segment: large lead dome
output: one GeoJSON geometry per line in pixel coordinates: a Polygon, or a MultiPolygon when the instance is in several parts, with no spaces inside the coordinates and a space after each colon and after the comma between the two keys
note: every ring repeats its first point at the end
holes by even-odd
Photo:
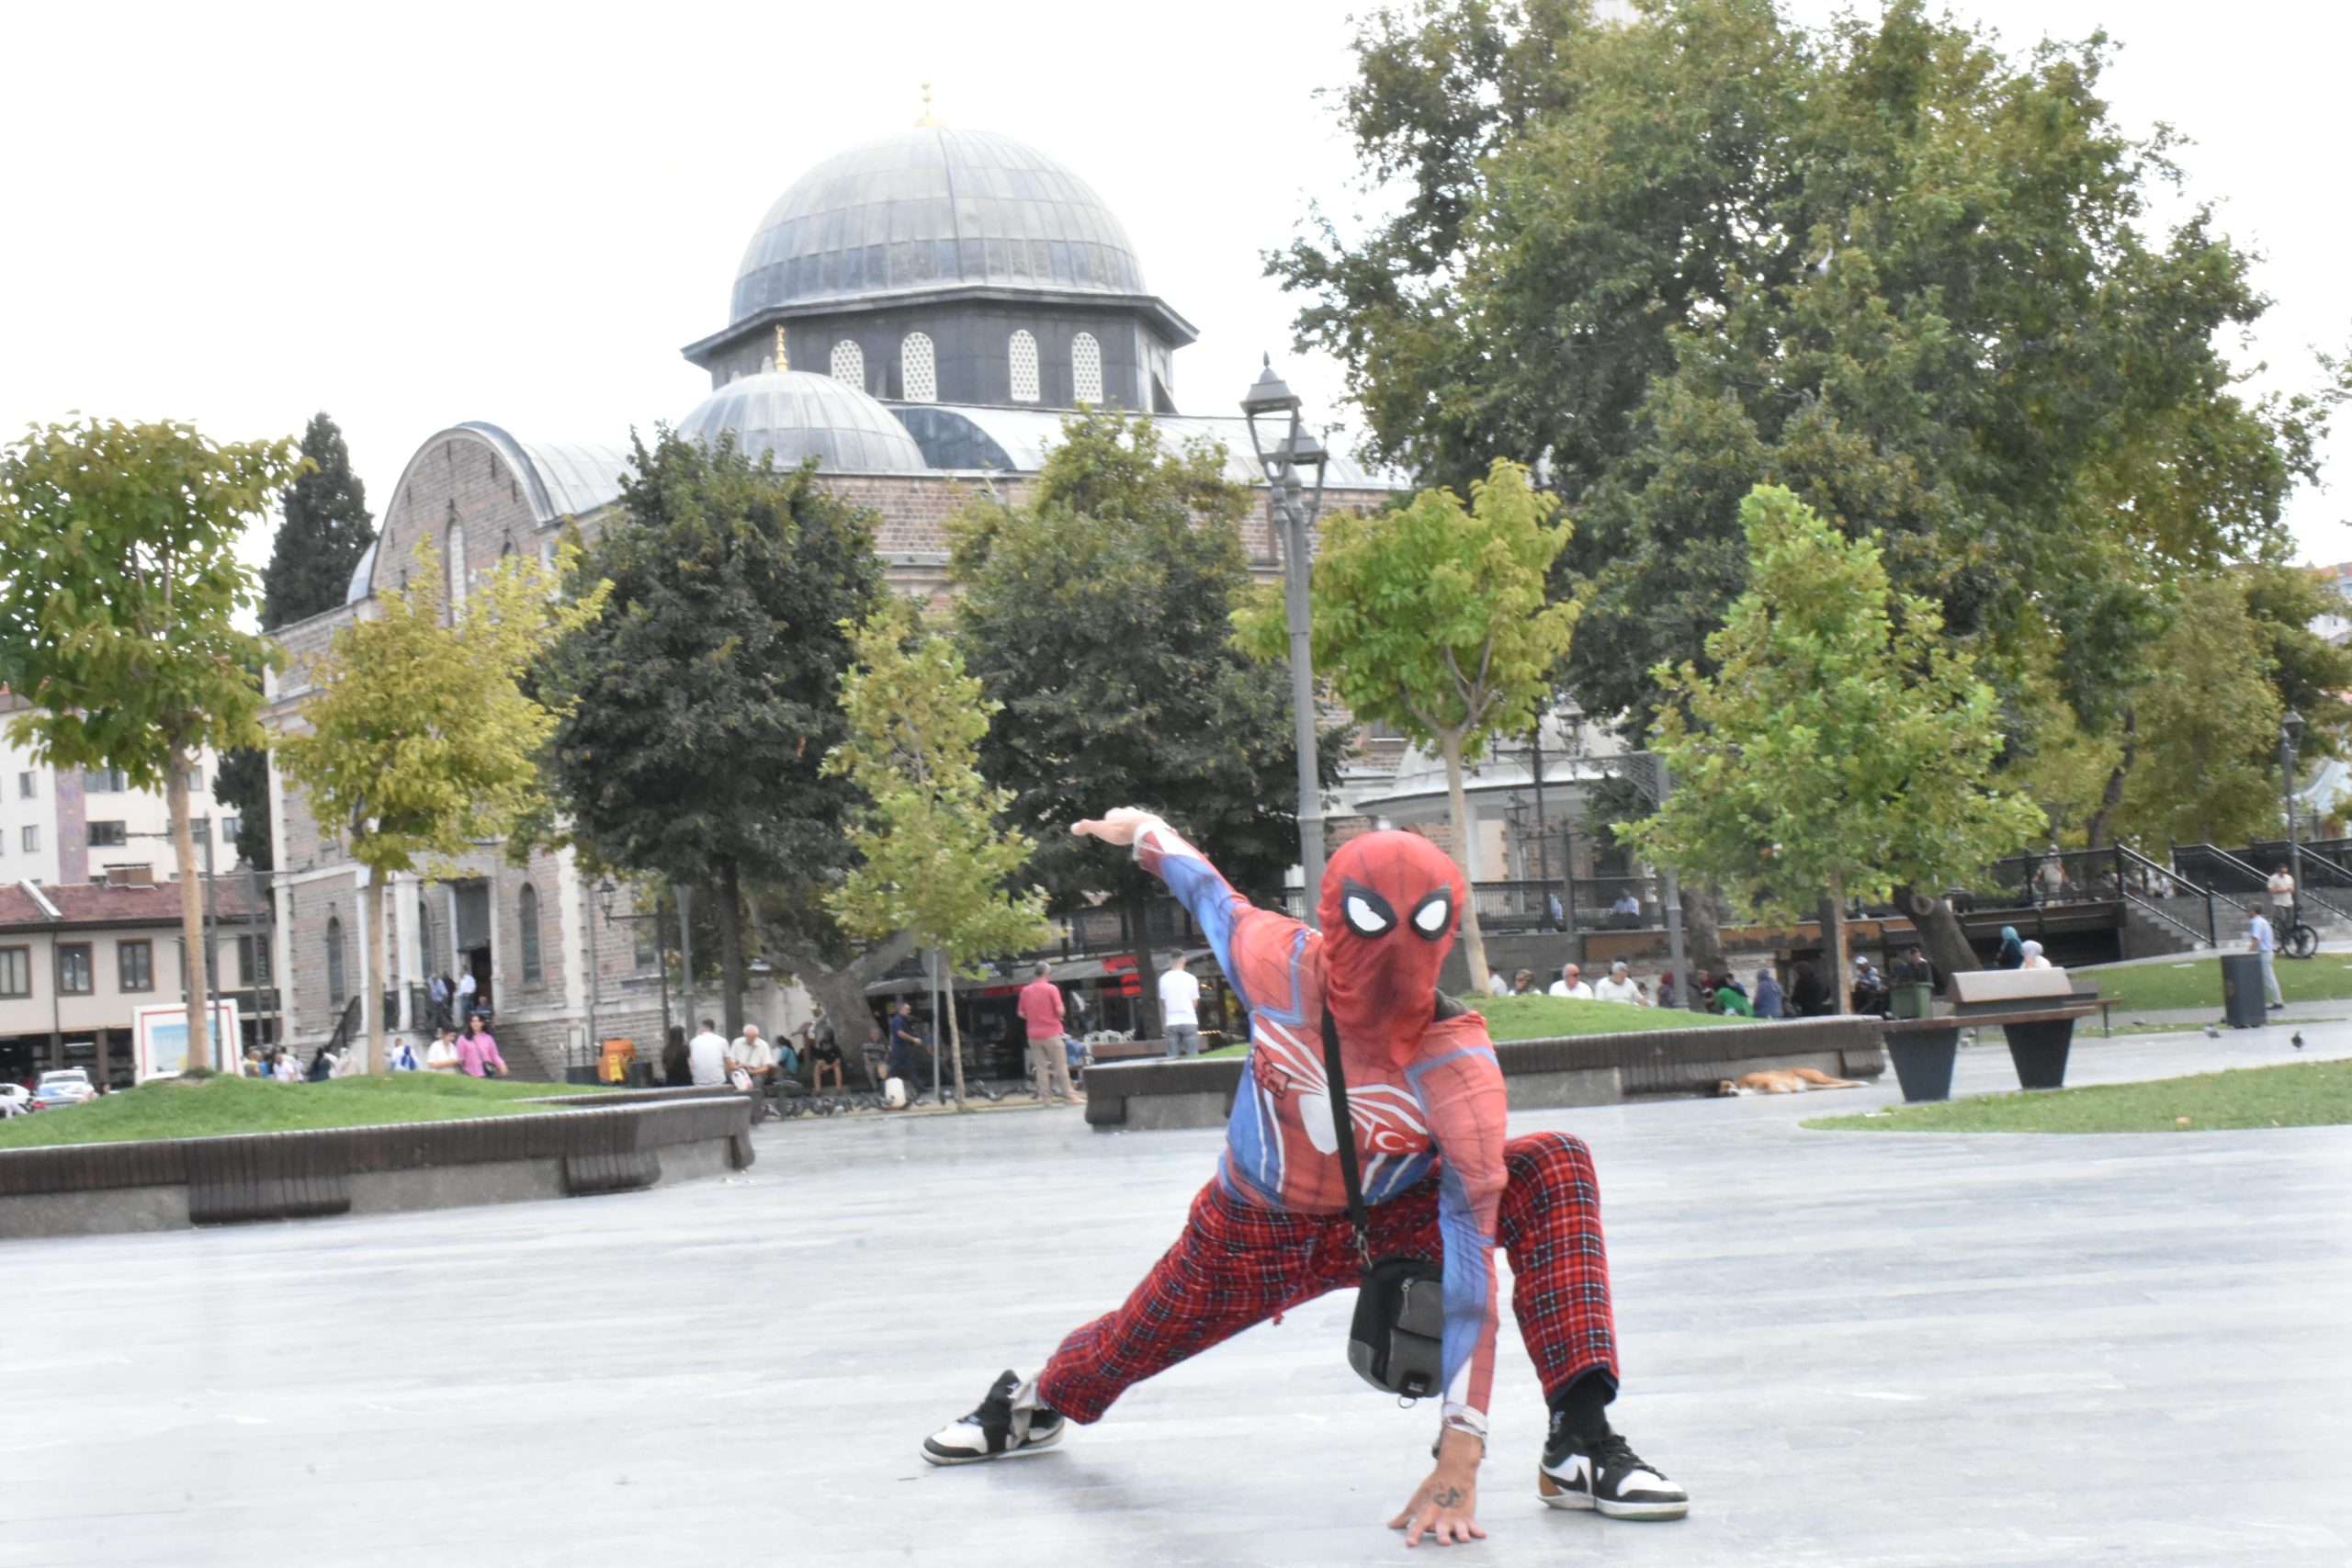
{"type": "Polygon", "coordinates": [[[739,323],[771,307],[979,286],[1119,296],[1142,295],[1143,273],[1122,225],[1088,186],[1057,162],[1008,137],[933,125],[897,131],[822,161],[789,187],[768,212],[745,253],[733,290],[731,320],[739,323]]]}

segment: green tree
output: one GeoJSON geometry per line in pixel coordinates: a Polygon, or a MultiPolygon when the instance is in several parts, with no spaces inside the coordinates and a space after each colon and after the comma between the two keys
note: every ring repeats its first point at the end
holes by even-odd
{"type": "Polygon", "coordinates": [[[895,956],[877,950],[844,971],[818,891],[846,867],[850,783],[822,773],[822,759],[846,734],[837,693],[853,659],[849,627],[863,624],[886,592],[867,515],[835,498],[808,467],[779,472],[769,455],[753,463],[729,435],[708,447],[662,428],[650,446],[638,440],[616,516],[584,553],[573,581],[613,585],[600,615],[556,640],[537,667],[542,689],[561,712],[548,763],[573,838],[599,863],[716,890],[727,1030],[740,1031],[745,961],[743,914],[747,884],[780,885],[780,953],[839,1020],[865,1016],[864,981],[895,956]]]}
{"type": "MultiPolygon", "coordinates": [[[[36,427],[0,455],[0,682],[35,705],[9,721],[10,738],[52,766],[119,768],[137,788],[164,788],[178,876],[186,952],[204,954],[202,870],[190,830],[189,770],[198,750],[261,745],[259,671],[275,654],[236,622],[253,610],[254,579],[234,553],[241,535],[302,467],[290,439],[220,446],[186,423],[80,421],[36,427]]],[[[209,1066],[213,1058],[207,963],[187,964],[189,1063],[209,1066]]]]}
{"type": "Polygon", "coordinates": [[[300,712],[302,729],[280,737],[277,749],[285,775],[306,795],[314,821],[342,838],[354,860],[369,870],[368,940],[365,958],[368,1071],[381,1071],[384,1061],[383,995],[388,883],[396,873],[457,876],[459,858],[481,840],[504,838],[541,806],[538,757],[560,716],[523,688],[533,660],[553,638],[593,619],[602,605],[601,583],[567,601],[556,594],[557,576],[531,558],[507,557],[483,576],[451,618],[443,615],[441,565],[430,540],[419,540],[408,587],[377,594],[377,614],[337,628],[328,650],[309,662],[311,694],[300,712]]]}
{"type": "Polygon", "coordinates": [[[2307,759],[2344,757],[2352,736],[2352,650],[2313,628],[2323,617],[2345,618],[2346,603],[2310,569],[2274,558],[2246,564],[2241,574],[2247,612],[2269,665],[2270,678],[2282,706],[2299,712],[2308,724],[2299,750],[2307,759]]]}
{"type": "Polygon", "coordinates": [[[1893,592],[1878,539],[1848,540],[1782,487],[1757,486],[1741,506],[1752,581],[1707,644],[1713,674],[1690,662],[1655,671],[1666,696],[1651,739],[1678,786],[1657,815],[1626,829],[1628,838],[1654,859],[1712,876],[1760,909],[1792,916],[1826,895],[1823,911],[1841,1011],[1848,959],[1843,909],[1848,897],[1884,900],[1898,884],[1941,887],[2024,843],[2044,822],[2041,809],[1993,779],[2002,741],[1996,694],[1945,637],[1939,609],[1924,597],[1893,592]]]}
{"type": "Polygon", "coordinates": [[[1305,299],[1299,334],[1342,359],[1376,455],[1457,483],[1504,454],[1545,454],[1541,472],[1580,522],[1560,579],[1590,590],[1566,672],[1580,705],[1644,724],[1660,696],[1645,673],[1658,662],[1706,664],[1705,639],[1748,580],[1737,508],[1758,479],[1788,485],[1849,534],[1879,528],[1896,586],[1931,600],[2006,685],[2025,647],[2053,627],[2081,727],[2111,737],[2129,711],[2102,692],[2137,679],[2163,620],[2111,602],[2252,548],[2276,531],[2283,494],[2310,467],[2319,404],[2247,401],[2216,343],[2262,315],[2247,257],[2195,207],[2167,228],[2149,217],[2178,186],[2167,132],[2138,140],[2119,130],[2100,92],[2109,42],[2045,43],[2013,60],[1979,30],[1906,0],[1807,30],[1771,0],[1643,0],[1630,26],[1594,26],[1584,0],[1430,0],[1376,9],[1363,25],[1341,118],[1391,215],[1353,237],[1326,222],[1270,263],[1305,299]]]}
{"type": "MultiPolygon", "coordinates": [[[[827,758],[827,773],[849,778],[867,798],[850,838],[858,862],[826,900],[847,929],[870,941],[903,932],[944,956],[953,975],[981,976],[975,961],[1034,946],[1047,933],[1042,890],[1007,886],[1027,864],[1035,846],[1025,835],[1001,830],[997,823],[1012,805],[1012,792],[989,786],[977,768],[978,746],[1000,705],[986,699],[950,641],[918,626],[913,607],[895,598],[885,603],[856,635],[856,663],[843,680],[842,700],[850,733],[827,758]]],[[[951,989],[946,1019],[957,1104],[965,1098],[959,1028],[951,989]]]]}
{"type": "Polygon", "coordinates": [[[2270,633],[2248,612],[2246,579],[2234,575],[2193,579],[2182,586],[2170,626],[2157,646],[2153,675],[2136,703],[2137,759],[2126,784],[2121,820],[2127,831],[2162,843],[2201,841],[2232,846],[2280,829],[2277,747],[2283,707],[2276,680],[2270,633]]]}
{"type": "Polygon", "coordinates": [[[263,573],[262,628],[267,631],[344,606],[358,562],[376,540],[376,531],[365,501],[365,486],[353,470],[343,433],[328,414],[322,411],[311,417],[300,446],[311,467],[288,488],[269,563],[263,573]]]}
{"type": "MultiPolygon", "coordinates": [[[[1225,479],[1223,449],[1204,442],[1170,453],[1149,418],[1105,410],[1071,414],[1035,482],[1017,503],[990,493],[975,498],[951,524],[953,577],[962,587],[956,634],[968,671],[1002,713],[979,746],[983,775],[1013,794],[1011,824],[1037,840],[1034,874],[1058,912],[1105,893],[1127,909],[1141,976],[1152,973],[1145,915],[1160,885],[1134,867],[1086,852],[1067,830],[1071,823],[1122,804],[1151,808],[1203,844],[1240,890],[1262,897],[1277,893],[1298,854],[1295,808],[1286,797],[1296,769],[1286,682],[1231,646],[1227,615],[1250,581],[1238,524],[1252,503],[1250,491],[1225,479]]],[[[1155,1027],[1156,999],[1148,987],[1140,999],[1146,1033],[1155,1027]]],[[[1326,784],[1337,780],[1337,750],[1319,748],[1326,784]]]]}
{"type": "MultiPolygon", "coordinates": [[[[1424,490],[1408,502],[1371,517],[1339,516],[1325,523],[1311,578],[1311,646],[1315,668],[1359,720],[1386,721],[1444,761],[1455,857],[1470,875],[1472,835],[1464,776],[1495,738],[1532,728],[1571,643],[1577,612],[1574,603],[1544,604],[1546,574],[1573,533],[1566,520],[1552,521],[1556,503],[1532,488],[1526,468],[1498,458],[1485,479],[1472,483],[1468,506],[1451,489],[1424,490]]],[[[1279,656],[1284,625],[1279,591],[1263,589],[1235,620],[1240,641],[1263,659],[1279,656]]],[[[1475,898],[1464,911],[1463,931],[1473,987],[1489,974],[1475,898]]]]}

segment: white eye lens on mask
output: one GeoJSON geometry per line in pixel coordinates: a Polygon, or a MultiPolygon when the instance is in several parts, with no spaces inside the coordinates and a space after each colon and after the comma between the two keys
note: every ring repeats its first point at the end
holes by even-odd
{"type": "Polygon", "coordinates": [[[1434,939],[1444,934],[1450,929],[1453,914],[1450,896],[1441,893],[1425,899],[1412,915],[1412,923],[1419,933],[1425,938],[1434,939]]]}
{"type": "Polygon", "coordinates": [[[1350,893],[1343,901],[1343,911],[1346,921],[1351,930],[1360,936],[1374,937],[1386,933],[1395,925],[1393,914],[1373,899],[1358,893],[1350,893]]]}

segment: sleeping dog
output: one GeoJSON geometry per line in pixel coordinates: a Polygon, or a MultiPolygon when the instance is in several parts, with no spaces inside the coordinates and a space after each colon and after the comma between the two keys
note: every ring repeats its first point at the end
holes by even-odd
{"type": "Polygon", "coordinates": [[[1725,1097],[1756,1094],[1773,1094],[1804,1092],[1813,1089],[1836,1089],[1861,1087],[1860,1081],[1834,1078],[1810,1066],[1750,1072],[1734,1079],[1721,1080],[1716,1089],[1717,1095],[1725,1097]]]}

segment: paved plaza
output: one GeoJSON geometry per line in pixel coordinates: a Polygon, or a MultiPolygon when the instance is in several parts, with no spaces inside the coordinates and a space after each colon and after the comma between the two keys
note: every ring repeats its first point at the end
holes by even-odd
{"type": "MultiPolygon", "coordinates": [[[[1342,1365],[1346,1295],[1308,1306],[1144,1386],[1057,1451],[996,1466],[935,1472],[915,1457],[922,1435],[970,1405],[1001,1367],[1032,1369],[1064,1330],[1116,1302],[1171,1236],[1218,1144],[1212,1132],[1100,1135],[1062,1111],[770,1127],[744,1177],[613,1198],[227,1230],[0,1246],[12,1344],[0,1410],[0,1565],[1005,1563],[1363,1564],[1403,1552],[1382,1527],[1424,1472],[1434,1414],[1385,1404],[1342,1365]]],[[[1601,1165],[1628,1382],[1619,1425],[1695,1495],[1688,1521],[1644,1526],[1544,1512],[1532,1494],[1543,1409],[1507,1315],[1481,1516],[1491,1538],[1471,1558],[1490,1564],[2339,1565],[2352,1559],[2352,1129],[2058,1138],[1806,1134],[1798,1119],[1892,1100],[1877,1088],[1801,1098],[1696,1100],[1514,1115],[1514,1130],[1566,1127],[1590,1139],[1601,1165]]],[[[2292,1058],[2285,1031],[2083,1042],[2071,1077],[2082,1083],[2292,1058]]],[[[2011,1082],[2004,1051],[1963,1053],[1963,1092],[2011,1082]]],[[[2316,1025],[2306,1055],[2352,1055],[2352,1025],[2316,1025]]]]}

